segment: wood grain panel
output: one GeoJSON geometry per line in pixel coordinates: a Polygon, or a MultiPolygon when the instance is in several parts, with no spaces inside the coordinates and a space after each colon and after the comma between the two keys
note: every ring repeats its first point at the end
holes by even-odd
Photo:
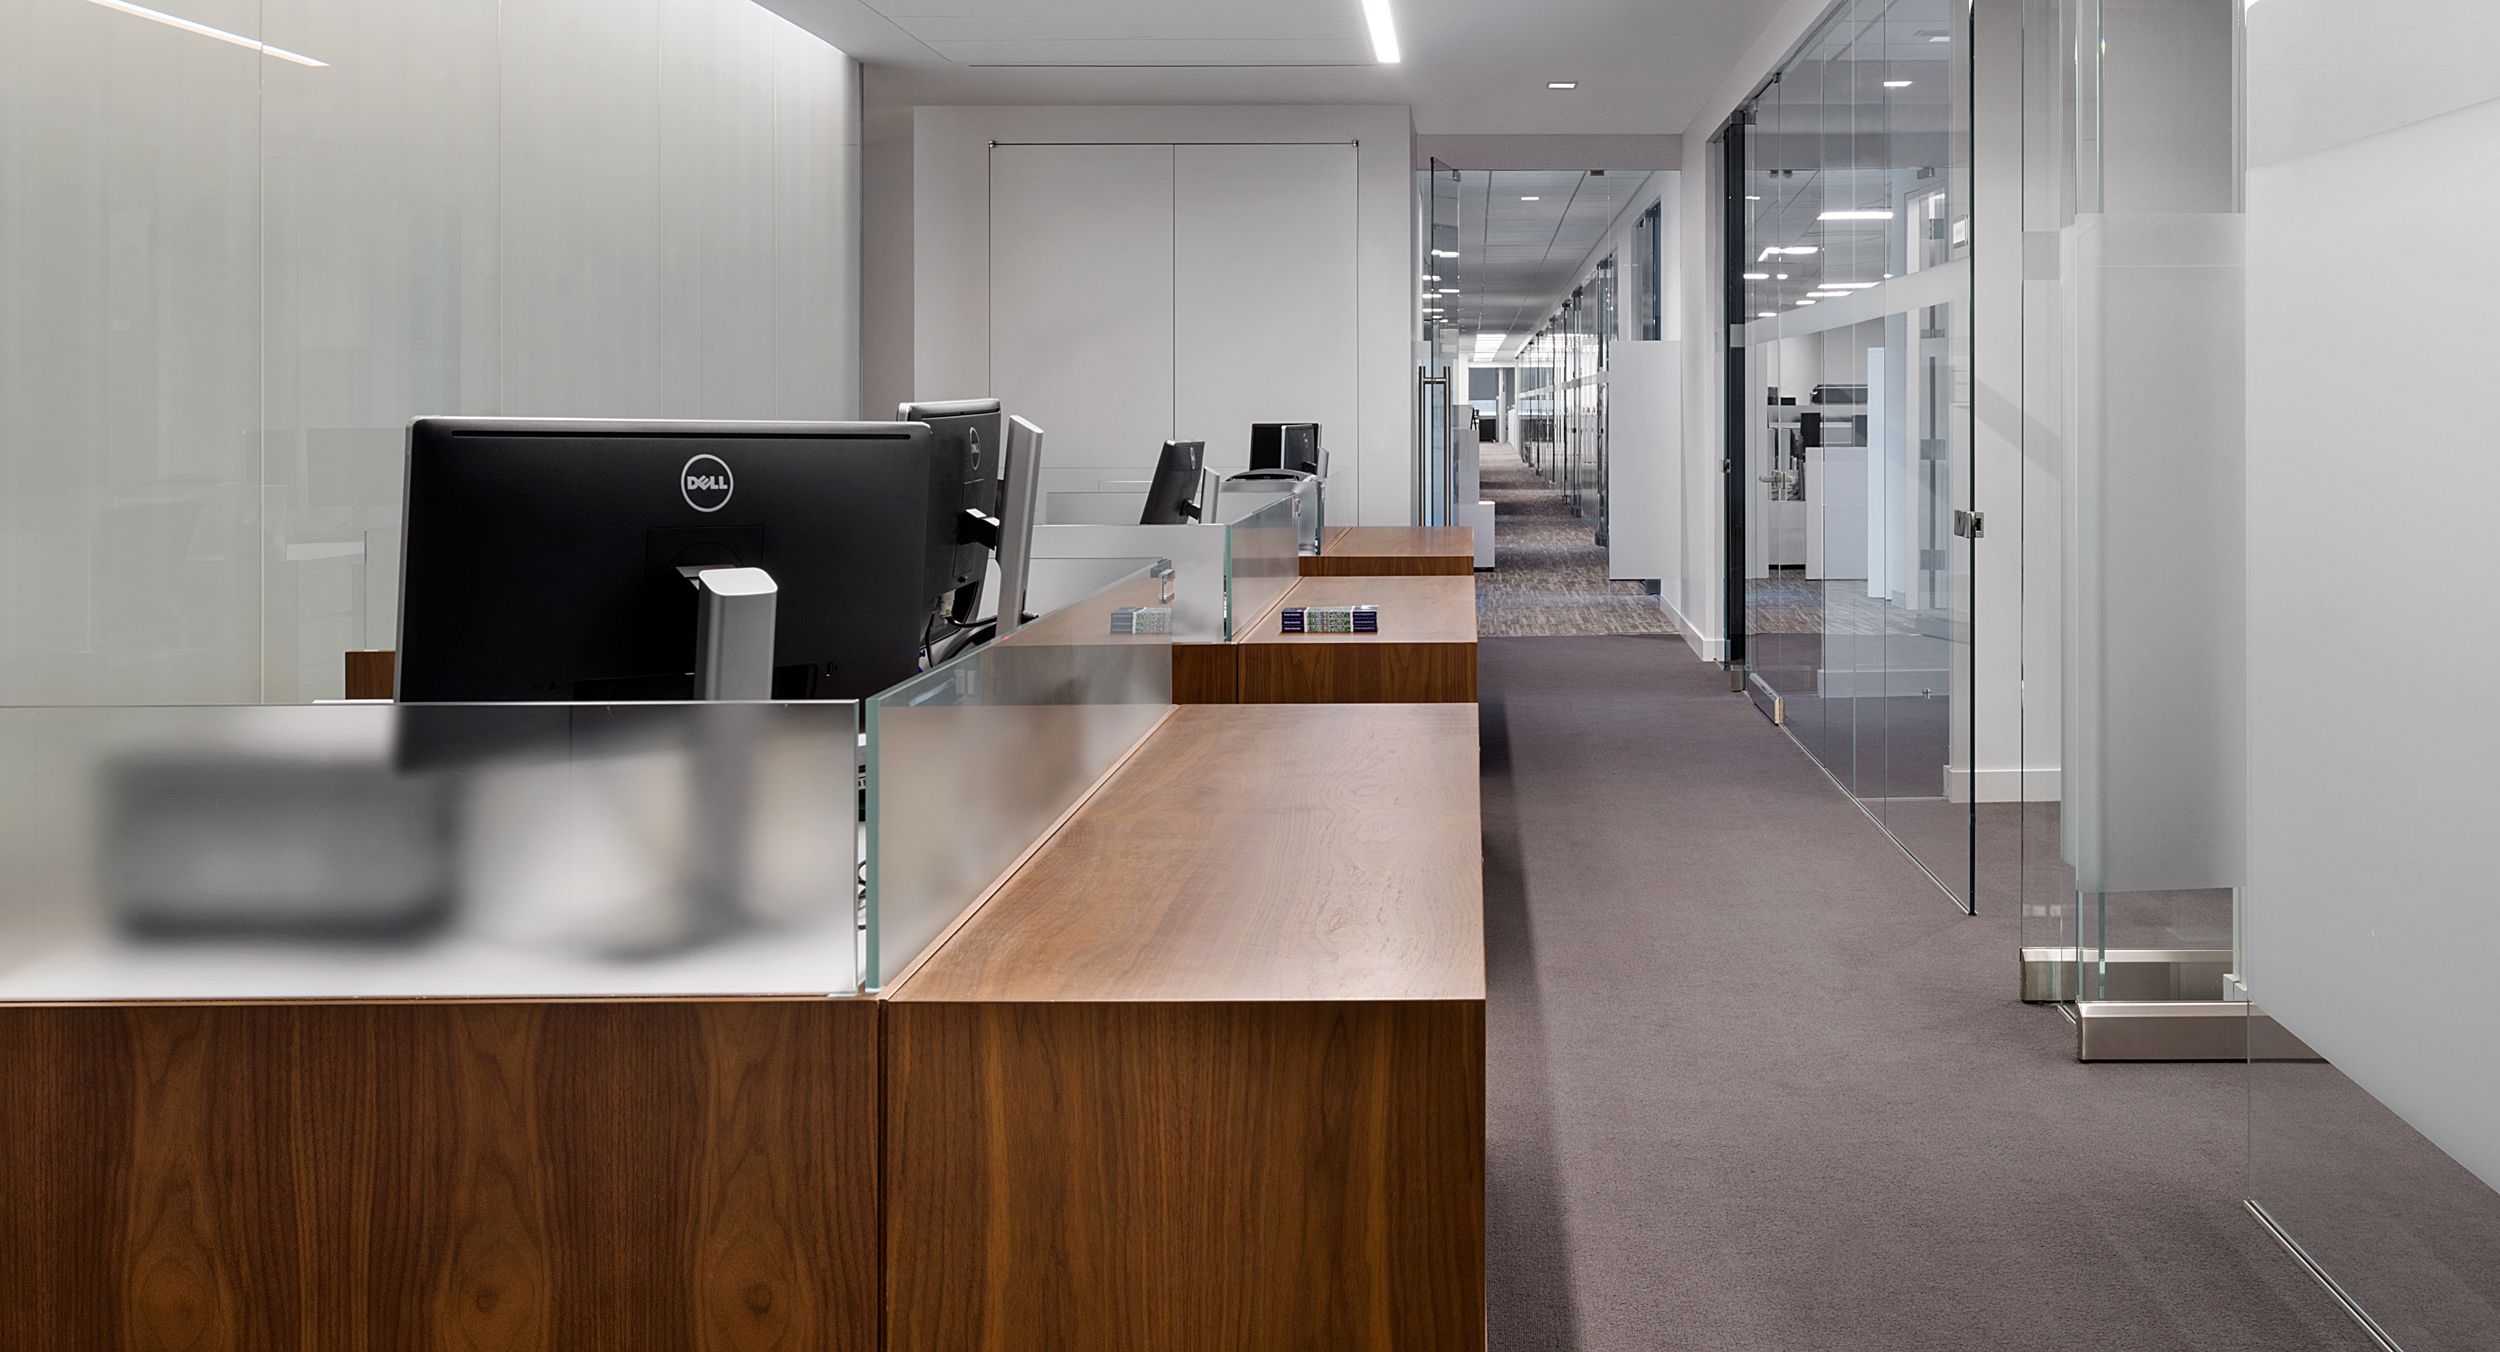
{"type": "Polygon", "coordinates": [[[344,697],[348,699],[391,699],[395,697],[395,650],[351,650],[344,653],[344,697]]]}
{"type": "Polygon", "coordinates": [[[1330,533],[1321,554],[1302,557],[1301,572],[1307,577],[1368,576],[1472,576],[1475,568],[1472,527],[1408,527],[1350,526],[1330,533]]]}
{"type": "Polygon", "coordinates": [[[1244,704],[1476,703],[1478,646],[1473,643],[1416,643],[1381,639],[1369,644],[1303,645],[1271,644],[1245,645],[1240,650],[1236,700],[1244,704]]]}
{"type": "Polygon", "coordinates": [[[1477,713],[1471,706],[1182,706],[1101,790],[910,978],[894,989],[889,1003],[922,1000],[1298,1000],[1478,999],[1485,992],[1477,713]]]}
{"type": "Polygon", "coordinates": [[[1236,645],[1228,643],[1173,644],[1173,701],[1177,704],[1220,704],[1237,702],[1238,697],[1238,657],[1236,645]]]}
{"type": "Polygon", "coordinates": [[[870,1001],[801,1001],[196,1005],[0,1009],[0,1125],[13,1167],[0,1171],[0,1204],[14,1220],[0,1240],[0,1346],[327,1352],[344,1348],[872,1350],[878,1345],[877,1159],[878,1007],[870,1001]]]}
{"type": "Polygon", "coordinates": [[[888,1345],[892,1352],[967,1352],[1032,1348],[1108,1352],[1477,1349],[1484,1347],[1484,1086],[1482,1001],[1478,1002],[894,1004],[888,1008],[888,1345]]]}

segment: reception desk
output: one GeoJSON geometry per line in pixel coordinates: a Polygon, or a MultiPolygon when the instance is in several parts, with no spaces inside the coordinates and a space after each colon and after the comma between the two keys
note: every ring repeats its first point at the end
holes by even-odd
{"type": "MultiPolygon", "coordinates": [[[[389,1347],[817,1349],[1480,1347],[1484,1344],[1484,951],[1476,710],[1464,703],[1174,705],[1155,640],[1107,634],[1107,606],[1147,601],[1132,578],[1087,605],[861,702],[704,706],[300,706],[6,711],[0,730],[14,872],[0,883],[0,1137],[15,1158],[0,1174],[0,1346],[96,1349],[389,1347]],[[229,889],[168,889],[195,859],[236,867],[242,844],[280,892],[327,866],[353,903],[318,934],[229,889]]],[[[1422,616],[1376,596],[1400,626],[1422,616]]]]}

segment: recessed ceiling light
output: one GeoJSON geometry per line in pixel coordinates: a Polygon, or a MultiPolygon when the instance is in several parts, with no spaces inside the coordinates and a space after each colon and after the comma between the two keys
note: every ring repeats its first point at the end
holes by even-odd
{"type": "Polygon", "coordinates": [[[1519,198],[1520,202],[1536,202],[1541,200],[1541,197],[1536,195],[1526,195],[1519,198]]]}
{"type": "Polygon", "coordinates": [[[1769,280],[1771,274],[1755,272],[1742,273],[1743,280],[1753,281],[1769,280]]]}
{"type": "Polygon", "coordinates": [[[1776,279],[1784,281],[1789,280],[1790,274],[1781,273],[1779,274],[1775,274],[1776,279]]]}
{"type": "Polygon", "coordinates": [[[1813,299],[1800,299],[1794,303],[1799,306],[1808,306],[1818,303],[1813,299]]]}
{"type": "Polygon", "coordinates": [[[1939,44],[1951,42],[1950,34],[1940,33],[1933,33],[1928,35],[1927,40],[1931,43],[1939,44]]]}
{"type": "Polygon", "coordinates": [[[328,63],[298,53],[268,45],[258,40],[122,0],[89,0],[99,6],[257,52],[269,57],[312,68],[327,68],[328,63]]]}
{"type": "Polygon", "coordinates": [[[1377,62],[1384,64],[1398,64],[1401,60],[1398,40],[1388,0],[1362,0],[1362,5],[1377,62]]]}
{"type": "Polygon", "coordinates": [[[1432,257],[1444,259],[1455,259],[1461,256],[1457,251],[1445,250],[1436,248],[1429,251],[1432,257]]]}
{"type": "Polygon", "coordinates": [[[1757,317],[1764,318],[1776,318],[1776,312],[1758,312],[1757,317]]]}
{"type": "Polygon", "coordinates": [[[1889,80],[1883,82],[1883,87],[1890,89],[1898,89],[1911,87],[1913,82],[1909,80],[1889,80]]]}
{"type": "Polygon", "coordinates": [[[1546,86],[1549,90],[1576,90],[1578,86],[1578,81],[1549,81],[1546,86]]]}
{"type": "Polygon", "coordinates": [[[1895,213],[1887,208],[1877,210],[1851,210],[1829,211],[1821,213],[1819,219],[1826,221],[1880,221],[1893,219],[1895,213]]]}
{"type": "Polygon", "coordinates": [[[1758,195],[1746,195],[1744,200],[1751,201],[1759,201],[1764,200],[1758,195]]]}
{"type": "Polygon", "coordinates": [[[1845,298],[1849,293],[1845,291],[1823,289],[1807,292],[1809,296],[1819,299],[1845,298]]]}
{"type": "Polygon", "coordinates": [[[1870,282],[1836,282],[1826,281],[1823,285],[1824,289],[1846,291],[1861,290],[1876,287],[1880,283],[1870,282]]]}

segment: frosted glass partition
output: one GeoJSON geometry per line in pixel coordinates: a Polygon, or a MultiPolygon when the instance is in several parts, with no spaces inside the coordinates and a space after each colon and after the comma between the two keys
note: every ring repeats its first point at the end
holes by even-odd
{"type": "Polygon", "coordinates": [[[858,990],[855,800],[859,707],[847,701],[781,704],[132,706],[0,707],[0,1001],[406,997],[847,994],[858,990]]]}
{"type": "Polygon", "coordinates": [[[1114,614],[1123,607],[1169,605],[1173,583],[1171,565],[1158,561],[1021,630],[1004,641],[981,647],[888,690],[867,703],[868,903],[863,959],[873,985],[887,986],[1157,724],[1172,707],[1170,635],[1113,634],[1114,614]]]}
{"type": "Polygon", "coordinates": [[[2068,954],[2058,994],[2083,1000],[2222,999],[2236,941],[2246,775],[2244,261],[2232,71],[2241,0],[2188,0],[2162,5],[2032,0],[2027,10],[2024,283],[2025,501],[2064,548],[2058,566],[2025,573],[2024,605],[2057,622],[2062,713],[2054,730],[2026,709],[2025,741],[2063,748],[2056,778],[2022,794],[2026,939],[2068,954]]]}
{"type": "Polygon", "coordinates": [[[342,652],[393,642],[405,427],[417,415],[816,419],[857,417],[857,64],[753,0],[152,0],[146,7],[71,0],[0,0],[0,702],[22,704],[293,703],[342,694],[342,652]],[[268,53],[158,20],[167,16],[269,44],[268,53]]]}
{"type": "Polygon", "coordinates": [[[1278,497],[1248,513],[1228,521],[1225,530],[1226,638],[1238,637],[1245,628],[1281,600],[1285,592],[1299,579],[1304,495],[1294,494],[1278,497]]]}

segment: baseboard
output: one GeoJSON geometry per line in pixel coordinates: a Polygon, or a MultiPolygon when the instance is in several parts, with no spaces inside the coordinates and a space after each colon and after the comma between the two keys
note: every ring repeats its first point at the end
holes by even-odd
{"type": "Polygon", "coordinates": [[[1656,599],[1660,609],[1668,618],[1677,632],[1701,660],[1712,662],[1724,662],[1726,654],[1725,638],[1710,638],[1700,633],[1697,627],[1688,620],[1662,591],[1656,599]]]}
{"type": "Polygon", "coordinates": [[[1981,803],[2053,802],[2062,800],[2062,773],[2058,767],[1993,767],[1973,771],[1965,767],[1946,766],[1945,796],[1952,802],[1971,802],[1974,789],[1981,803]]]}

